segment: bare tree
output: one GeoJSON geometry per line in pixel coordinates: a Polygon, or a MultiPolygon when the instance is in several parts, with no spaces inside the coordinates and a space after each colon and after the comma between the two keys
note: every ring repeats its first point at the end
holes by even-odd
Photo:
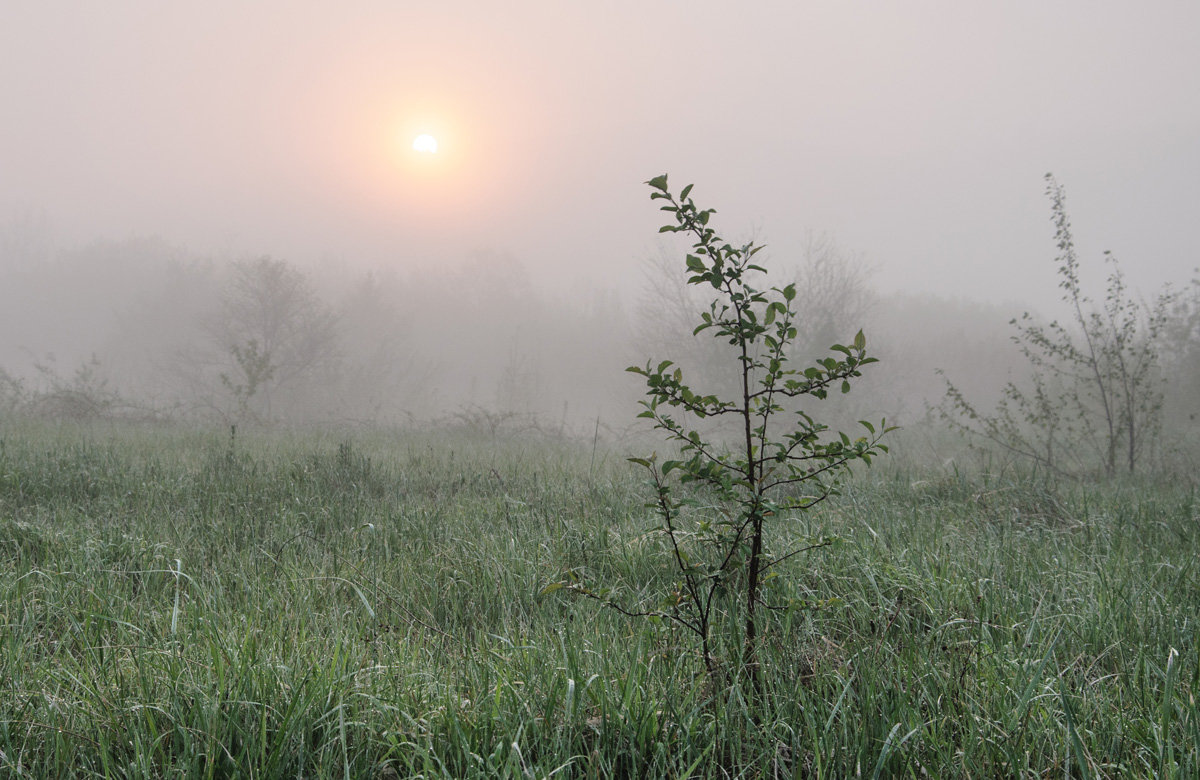
{"type": "Polygon", "coordinates": [[[284,261],[263,257],[236,263],[224,293],[220,318],[206,328],[216,347],[220,382],[233,398],[239,416],[250,415],[269,420],[277,410],[272,408],[275,397],[286,391],[294,390],[336,363],[339,355],[335,316],[319,298],[304,275],[284,261]]]}
{"type": "MultiPolygon", "coordinates": [[[[875,303],[876,296],[869,283],[870,269],[860,255],[846,251],[828,234],[808,234],[799,261],[779,272],[781,277],[792,282],[800,293],[802,302],[795,323],[798,334],[792,345],[793,359],[802,360],[825,354],[830,346],[852,336],[875,303]]],[[[645,291],[636,309],[639,325],[635,339],[638,351],[649,354],[659,354],[670,351],[678,355],[677,363],[712,386],[726,392],[737,388],[738,374],[729,367],[729,345],[717,340],[691,338],[695,316],[707,307],[704,292],[686,284],[677,273],[676,260],[661,250],[645,263],[645,291]]]]}
{"type": "Polygon", "coordinates": [[[805,295],[798,317],[798,345],[805,357],[825,354],[831,344],[838,343],[857,330],[876,302],[876,295],[869,282],[870,268],[860,254],[847,251],[838,245],[830,235],[809,233],[793,277],[796,288],[805,295]]]}

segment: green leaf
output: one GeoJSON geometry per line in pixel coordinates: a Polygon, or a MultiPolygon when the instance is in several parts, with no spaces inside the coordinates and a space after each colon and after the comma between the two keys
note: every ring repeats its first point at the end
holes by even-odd
{"type": "Polygon", "coordinates": [[[667,174],[662,174],[651,179],[645,183],[655,189],[666,192],[668,188],[667,181],[667,174]]]}
{"type": "Polygon", "coordinates": [[[540,590],[540,595],[547,595],[566,587],[566,584],[562,582],[555,582],[547,585],[540,590]]]}
{"type": "MultiPolygon", "coordinates": [[[[694,184],[689,184],[684,187],[681,191],[679,197],[681,201],[686,199],[690,193],[693,188],[694,184]]],[[[663,176],[664,186],[666,178],[665,175],[663,176]]]]}

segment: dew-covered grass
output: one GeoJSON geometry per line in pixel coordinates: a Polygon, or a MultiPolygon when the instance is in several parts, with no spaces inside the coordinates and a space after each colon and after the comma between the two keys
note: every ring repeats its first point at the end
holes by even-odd
{"type": "Polygon", "coordinates": [[[1200,506],[1189,484],[1049,484],[1021,477],[904,471],[902,458],[859,477],[812,515],[775,523],[775,550],[803,537],[837,535],[841,543],[789,559],[769,595],[780,604],[801,599],[826,606],[774,613],[762,646],[764,692],[756,696],[735,667],[706,676],[689,636],[544,587],[572,570],[634,602],[664,588],[671,574],[638,471],[616,453],[543,437],[479,438],[452,431],[200,432],[169,428],[69,427],[0,422],[0,777],[821,777],[1200,776],[1200,629],[1200,506]]]}

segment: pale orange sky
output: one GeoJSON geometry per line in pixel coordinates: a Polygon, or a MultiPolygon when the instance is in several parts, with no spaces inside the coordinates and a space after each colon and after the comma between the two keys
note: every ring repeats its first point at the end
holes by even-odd
{"type": "Polygon", "coordinates": [[[1086,258],[1112,248],[1143,287],[1186,278],[1197,263],[1195,229],[1200,201],[1200,4],[1190,2],[822,3],[615,2],[605,3],[226,2],[7,3],[0,11],[0,223],[29,212],[44,213],[62,243],[153,233],[197,250],[274,255],[305,264],[328,256],[364,266],[421,267],[488,249],[509,253],[551,283],[636,287],[638,260],[654,252],[659,218],[641,182],[666,170],[678,186],[693,181],[701,204],[716,206],[731,239],[756,233],[782,261],[802,245],[806,231],[826,231],[875,266],[880,288],[1043,303],[1055,298],[1052,233],[1041,175],[1052,170],[1066,186],[1080,247],[1086,258]],[[442,146],[435,159],[415,159],[409,144],[418,132],[433,132],[442,146]]]}

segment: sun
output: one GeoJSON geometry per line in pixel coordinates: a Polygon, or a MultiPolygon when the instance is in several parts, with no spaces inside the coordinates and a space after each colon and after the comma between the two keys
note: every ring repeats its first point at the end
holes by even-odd
{"type": "Polygon", "coordinates": [[[413,150],[419,153],[426,154],[435,154],[438,150],[438,142],[432,135],[426,134],[421,134],[416,137],[412,143],[413,150]]]}

